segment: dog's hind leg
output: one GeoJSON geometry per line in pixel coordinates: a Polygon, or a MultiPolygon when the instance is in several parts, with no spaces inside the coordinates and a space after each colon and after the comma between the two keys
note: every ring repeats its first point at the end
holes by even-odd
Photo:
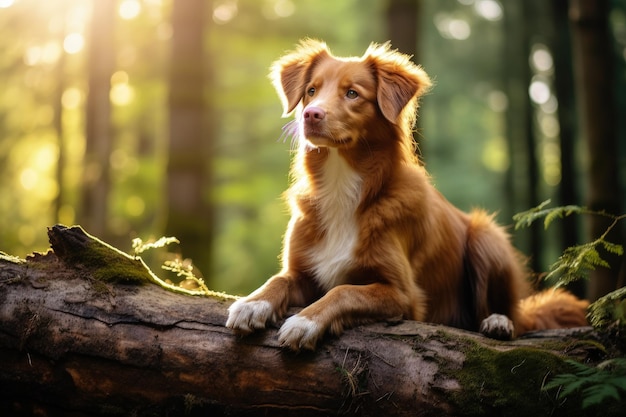
{"type": "Polygon", "coordinates": [[[515,329],[518,318],[518,306],[520,298],[526,287],[525,270],[521,257],[513,247],[506,232],[493,221],[493,216],[489,215],[482,211],[473,211],[471,215],[468,229],[466,247],[466,272],[469,276],[465,278],[468,282],[466,286],[471,288],[470,295],[473,299],[473,312],[475,316],[475,322],[480,324],[478,330],[486,336],[499,339],[512,339],[515,335],[515,329]]]}

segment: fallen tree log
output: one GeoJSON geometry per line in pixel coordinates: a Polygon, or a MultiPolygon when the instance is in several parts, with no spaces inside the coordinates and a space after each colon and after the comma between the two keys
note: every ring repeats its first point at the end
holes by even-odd
{"type": "MultiPolygon", "coordinates": [[[[328,338],[316,352],[295,354],[279,348],[275,329],[240,339],[224,326],[229,300],[175,294],[151,283],[153,275],[139,259],[124,254],[85,233],[81,228],[56,226],[49,229],[52,251],[22,259],[0,253],[0,415],[135,415],[279,415],[304,416],[337,415],[379,416],[538,415],[577,415],[581,405],[580,397],[557,400],[555,392],[541,390],[544,383],[556,374],[570,371],[565,359],[598,360],[608,351],[591,328],[544,332],[510,342],[493,341],[476,334],[442,326],[414,322],[382,323],[353,329],[338,338],[328,338]]],[[[613,409],[586,409],[586,415],[618,415],[618,406],[613,409]]]]}

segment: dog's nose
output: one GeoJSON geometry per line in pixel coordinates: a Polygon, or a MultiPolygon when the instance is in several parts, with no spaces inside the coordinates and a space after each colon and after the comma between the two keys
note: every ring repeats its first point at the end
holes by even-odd
{"type": "Polygon", "coordinates": [[[318,107],[310,107],[306,109],[305,110],[303,114],[304,120],[307,123],[315,124],[320,122],[320,121],[324,119],[325,115],[325,111],[322,109],[318,107]]]}

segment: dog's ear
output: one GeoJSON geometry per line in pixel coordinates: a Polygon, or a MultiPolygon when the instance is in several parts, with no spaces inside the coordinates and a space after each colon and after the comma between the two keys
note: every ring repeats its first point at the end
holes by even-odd
{"type": "MultiPolygon", "coordinates": [[[[413,100],[427,92],[431,85],[431,81],[423,69],[412,62],[409,56],[390,49],[390,45],[388,42],[382,45],[371,44],[362,59],[373,67],[377,78],[377,99],[379,107],[384,117],[394,124],[398,124],[398,119],[404,108],[413,100]]],[[[415,100],[415,109],[418,101],[415,100]]]]}
{"type": "Polygon", "coordinates": [[[293,111],[304,96],[304,90],[309,80],[311,70],[315,63],[324,57],[330,56],[330,53],[325,43],[320,41],[310,39],[306,39],[301,41],[296,49],[274,62],[271,67],[270,74],[270,78],[281,99],[283,106],[283,116],[287,116],[293,111]]]}

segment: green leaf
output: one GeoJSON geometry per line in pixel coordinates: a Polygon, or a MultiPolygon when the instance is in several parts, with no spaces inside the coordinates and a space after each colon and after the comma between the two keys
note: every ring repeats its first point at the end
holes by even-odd
{"type": "Polygon", "coordinates": [[[559,398],[563,398],[583,387],[586,381],[583,379],[579,379],[576,375],[572,374],[564,374],[554,377],[553,380],[549,383],[543,388],[547,390],[557,388],[562,386],[563,388],[559,393],[559,398]]]}
{"type": "Polygon", "coordinates": [[[611,385],[607,384],[600,384],[598,385],[593,385],[583,390],[583,399],[582,408],[584,409],[590,406],[600,404],[607,398],[613,398],[619,401],[620,396],[617,388],[611,385]]]}
{"type": "Polygon", "coordinates": [[[548,199],[537,206],[529,210],[515,214],[512,219],[515,221],[515,230],[525,227],[529,227],[533,222],[545,216],[550,210],[544,210],[544,207],[550,204],[552,200],[548,199]]]}
{"type": "Polygon", "coordinates": [[[547,229],[552,222],[557,218],[563,218],[568,216],[574,213],[583,213],[586,209],[578,206],[572,205],[557,207],[552,209],[544,210],[547,212],[544,221],[544,228],[547,229]]]}
{"type": "Polygon", "coordinates": [[[561,206],[552,208],[544,208],[552,202],[548,199],[540,204],[536,207],[524,212],[518,213],[513,216],[513,220],[516,222],[515,229],[517,230],[523,227],[529,227],[534,222],[539,219],[544,218],[544,227],[546,230],[554,220],[558,218],[563,218],[575,213],[580,214],[589,212],[586,208],[574,205],[561,206]]]}
{"type": "Polygon", "coordinates": [[[626,375],[624,375],[619,377],[614,378],[613,377],[612,384],[622,390],[626,391],[626,375]]]}
{"type": "Polygon", "coordinates": [[[604,401],[609,398],[620,400],[620,391],[626,391],[626,358],[618,358],[603,362],[596,367],[591,367],[568,359],[567,363],[574,369],[574,373],[563,374],[555,376],[550,382],[544,385],[543,390],[547,390],[560,388],[558,397],[562,399],[580,390],[583,398],[582,408],[586,408],[592,405],[600,404],[604,401]]]}
{"type": "MultiPolygon", "coordinates": [[[[624,304],[626,301],[626,287],[622,287],[600,298],[589,306],[589,317],[591,325],[596,328],[603,328],[617,321],[624,324],[624,304]]],[[[622,367],[626,369],[626,359],[622,367]]]]}
{"type": "Polygon", "coordinates": [[[624,250],[622,245],[616,244],[606,241],[602,238],[601,242],[603,246],[606,251],[619,256],[623,255],[624,250]]]}

